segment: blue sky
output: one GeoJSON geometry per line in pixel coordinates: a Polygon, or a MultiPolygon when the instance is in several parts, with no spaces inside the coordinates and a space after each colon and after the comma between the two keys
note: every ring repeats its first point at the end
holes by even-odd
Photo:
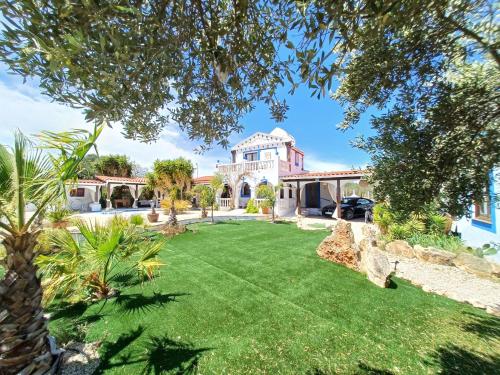
{"type": "MultiPolygon", "coordinates": [[[[281,97],[285,98],[290,108],[285,122],[277,124],[271,119],[266,104],[257,103],[256,108],[241,120],[244,127],[244,132],[231,136],[231,145],[236,143],[257,131],[269,132],[276,126],[282,127],[295,137],[297,144],[305,153],[305,167],[310,170],[322,171],[339,170],[365,166],[369,161],[368,155],[350,146],[350,141],[357,135],[361,134],[365,135],[370,134],[369,115],[364,116],[360,124],[352,130],[344,132],[337,130],[336,126],[342,118],[342,109],[338,104],[329,98],[320,99],[310,98],[308,90],[304,88],[298,89],[293,96],[288,95],[285,87],[281,92],[281,97]]],[[[43,130],[51,130],[58,131],[73,128],[89,128],[80,111],[50,101],[48,97],[42,95],[35,80],[24,83],[21,78],[8,74],[6,66],[0,64],[0,105],[2,116],[0,131],[0,144],[11,144],[13,130],[18,128],[27,134],[35,134],[43,130]]],[[[150,167],[155,159],[164,159],[182,156],[191,159],[199,168],[199,175],[211,174],[217,161],[226,162],[230,155],[229,151],[218,147],[200,156],[192,152],[199,143],[189,141],[173,123],[163,133],[159,141],[154,144],[145,144],[125,139],[121,136],[119,126],[105,131],[97,144],[100,154],[117,153],[126,154],[133,160],[145,167],[150,167]]]]}

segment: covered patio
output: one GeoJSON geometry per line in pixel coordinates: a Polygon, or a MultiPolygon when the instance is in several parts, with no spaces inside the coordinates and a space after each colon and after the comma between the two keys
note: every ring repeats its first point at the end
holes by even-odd
{"type": "MultiPolygon", "coordinates": [[[[68,207],[73,210],[82,212],[91,211],[100,211],[102,199],[105,198],[105,209],[118,208],[136,208],[143,205],[139,199],[146,184],[145,178],[137,177],[95,176],[95,179],[82,179],[68,185],[68,207]],[[112,197],[114,193],[116,198],[112,197]]],[[[145,205],[149,207],[149,202],[145,201],[145,205]]]]}
{"type": "Polygon", "coordinates": [[[295,213],[298,215],[321,215],[321,208],[335,203],[337,208],[335,215],[336,218],[341,218],[341,199],[352,192],[345,188],[350,183],[366,184],[366,178],[367,172],[364,170],[352,170],[350,171],[324,172],[309,172],[301,174],[280,177],[284,185],[293,186],[296,192],[295,197],[295,213]]]}

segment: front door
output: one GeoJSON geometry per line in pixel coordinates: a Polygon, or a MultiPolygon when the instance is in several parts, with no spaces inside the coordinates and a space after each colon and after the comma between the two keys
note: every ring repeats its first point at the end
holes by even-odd
{"type": "Polygon", "coordinates": [[[306,207],[309,208],[320,208],[320,189],[319,182],[314,182],[316,183],[310,183],[305,186],[306,203],[306,207]]]}

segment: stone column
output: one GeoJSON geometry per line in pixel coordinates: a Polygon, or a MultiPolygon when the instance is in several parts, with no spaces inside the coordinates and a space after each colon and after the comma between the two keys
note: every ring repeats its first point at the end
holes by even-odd
{"type": "Polygon", "coordinates": [[[135,184],[134,199],[133,205],[132,206],[133,208],[137,208],[138,206],[138,184],[135,184]]]}
{"type": "Polygon", "coordinates": [[[336,184],[336,215],[337,219],[341,219],[342,212],[341,205],[341,194],[340,179],[337,179],[336,184]]]}
{"type": "Polygon", "coordinates": [[[300,183],[301,182],[297,181],[296,186],[296,215],[301,215],[301,211],[300,188],[300,183]]]}
{"type": "Polygon", "coordinates": [[[111,199],[111,184],[108,182],[106,185],[107,194],[106,201],[106,209],[110,209],[112,208],[111,199]]]}

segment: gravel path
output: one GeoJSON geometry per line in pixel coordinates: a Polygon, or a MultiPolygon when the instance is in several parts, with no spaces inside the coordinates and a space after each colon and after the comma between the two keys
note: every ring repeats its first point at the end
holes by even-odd
{"type": "Polygon", "coordinates": [[[500,282],[484,279],[464,271],[455,267],[432,264],[422,262],[416,259],[410,259],[399,257],[386,253],[391,262],[398,261],[396,272],[396,276],[409,281],[416,285],[421,286],[424,291],[435,293],[461,302],[465,302],[477,307],[486,309],[487,312],[500,316],[500,282]]]}

